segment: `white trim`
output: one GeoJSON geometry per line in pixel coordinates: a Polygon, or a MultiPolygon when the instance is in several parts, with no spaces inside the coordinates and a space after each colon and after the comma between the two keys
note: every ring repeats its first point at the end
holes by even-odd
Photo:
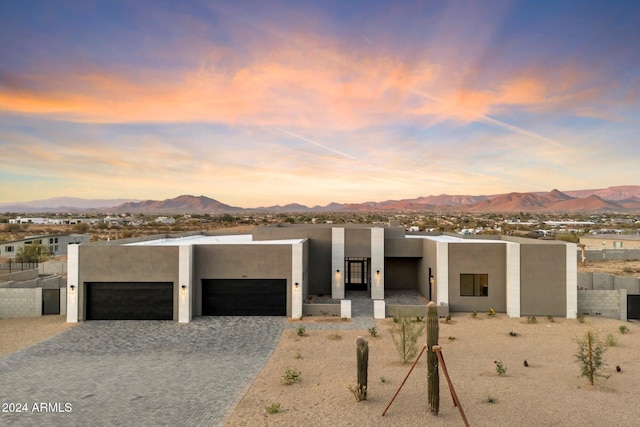
{"type": "Polygon", "coordinates": [[[292,282],[290,287],[291,291],[291,318],[301,318],[303,314],[303,296],[304,292],[303,271],[304,269],[303,244],[292,244],[292,282]],[[295,287],[295,283],[299,284],[298,288],[295,287]]]}
{"type": "Polygon", "coordinates": [[[577,245],[573,243],[567,243],[566,246],[566,318],[576,318],[578,309],[577,298],[577,263],[576,259],[577,245]]]}
{"type": "Polygon", "coordinates": [[[521,313],[521,303],[520,254],[520,244],[511,242],[506,242],[506,296],[507,316],[515,318],[519,318],[521,313]]]}
{"type": "Polygon", "coordinates": [[[180,245],[179,250],[178,292],[178,323],[190,323],[193,317],[192,312],[193,294],[194,296],[192,279],[193,275],[193,245],[180,245]],[[186,286],[183,293],[182,286],[186,286]]]}
{"type": "Polygon", "coordinates": [[[332,299],[344,299],[345,295],[344,276],[345,276],[344,267],[345,239],[345,229],[343,228],[334,227],[332,230],[332,268],[331,272],[332,284],[332,299]]]}
{"type": "Polygon", "coordinates": [[[437,242],[436,251],[436,297],[437,301],[436,302],[438,306],[443,305],[449,306],[449,267],[448,252],[449,244],[446,242],[437,242]]]}
{"type": "Polygon", "coordinates": [[[371,229],[371,298],[375,300],[383,300],[384,296],[385,284],[384,279],[385,275],[384,268],[384,229],[377,227],[371,229]],[[375,273],[379,270],[379,274],[375,273]]]}
{"type": "Polygon", "coordinates": [[[68,245],[67,258],[67,307],[67,322],[72,323],[77,323],[79,318],[79,283],[79,245],[75,244],[72,245],[68,245]],[[74,288],[73,292],[70,290],[72,285],[74,288]]]}

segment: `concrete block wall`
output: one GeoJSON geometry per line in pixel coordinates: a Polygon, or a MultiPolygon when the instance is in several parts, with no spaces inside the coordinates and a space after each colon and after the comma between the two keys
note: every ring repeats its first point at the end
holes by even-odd
{"type": "Polygon", "coordinates": [[[608,273],[593,273],[593,290],[614,290],[613,281],[613,275],[608,273]]]}
{"type": "Polygon", "coordinates": [[[62,315],[66,315],[67,298],[66,297],[66,287],[60,289],[60,314],[62,315]]]}
{"type": "Polygon", "coordinates": [[[38,265],[40,274],[63,274],[67,272],[67,266],[66,262],[58,261],[47,261],[38,265]]]}
{"type": "Polygon", "coordinates": [[[627,314],[627,290],[578,290],[578,313],[593,316],[599,316],[616,319],[626,320],[627,314]]]}
{"type": "Polygon", "coordinates": [[[0,275],[0,279],[8,281],[17,281],[17,282],[30,280],[39,278],[39,269],[29,269],[31,270],[19,271],[13,272],[0,275]]]}
{"type": "Polygon", "coordinates": [[[577,275],[577,283],[578,289],[586,289],[588,290],[593,289],[593,273],[589,272],[578,272],[577,275]]]}
{"type": "Polygon", "coordinates": [[[0,291],[0,318],[35,317],[42,316],[42,288],[2,288],[0,291]]]}
{"type": "Polygon", "coordinates": [[[620,290],[625,289],[628,294],[640,294],[640,277],[614,275],[606,273],[578,272],[577,277],[577,285],[579,290],[620,290]]]}
{"type": "Polygon", "coordinates": [[[615,275],[613,281],[614,289],[619,290],[623,289],[627,290],[627,294],[640,294],[640,278],[631,276],[619,276],[615,275]]]}

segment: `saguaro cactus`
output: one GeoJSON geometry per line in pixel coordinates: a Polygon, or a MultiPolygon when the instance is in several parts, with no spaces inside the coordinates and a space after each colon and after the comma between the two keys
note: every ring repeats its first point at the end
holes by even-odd
{"type": "Polygon", "coordinates": [[[433,347],[438,345],[439,333],[439,326],[437,308],[435,303],[432,301],[427,304],[427,353],[428,375],[428,401],[432,415],[438,415],[439,409],[439,376],[438,359],[436,354],[433,350],[433,347]]]}
{"type": "Polygon", "coordinates": [[[368,341],[361,336],[358,336],[356,340],[357,350],[357,391],[362,400],[366,400],[368,380],[368,355],[369,351],[368,346],[368,341]]]}

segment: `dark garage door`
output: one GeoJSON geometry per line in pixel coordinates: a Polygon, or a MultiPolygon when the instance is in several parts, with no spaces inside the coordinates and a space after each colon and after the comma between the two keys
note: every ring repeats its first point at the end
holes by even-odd
{"type": "Polygon", "coordinates": [[[86,284],[86,320],[173,320],[173,283],[141,282],[128,283],[96,282],[86,284]]]}
{"type": "Polygon", "coordinates": [[[202,279],[202,316],[286,316],[286,279],[202,279]]]}

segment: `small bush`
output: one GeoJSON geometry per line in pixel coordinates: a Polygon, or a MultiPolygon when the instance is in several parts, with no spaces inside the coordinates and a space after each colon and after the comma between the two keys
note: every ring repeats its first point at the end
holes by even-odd
{"type": "Polygon", "coordinates": [[[578,313],[576,317],[577,321],[580,323],[584,323],[585,321],[585,315],[581,313],[578,313]]]}
{"type": "Polygon", "coordinates": [[[629,330],[627,326],[625,325],[621,325],[620,327],[619,325],[619,330],[621,334],[626,334],[629,330]]]}
{"type": "Polygon", "coordinates": [[[506,367],[503,363],[502,361],[498,360],[499,361],[494,361],[496,372],[499,375],[497,376],[501,376],[501,377],[506,375],[507,368],[506,367]]]}
{"type": "Polygon", "coordinates": [[[477,310],[473,310],[471,314],[471,316],[472,318],[476,318],[477,316],[477,310]]]}
{"type": "Polygon", "coordinates": [[[510,330],[509,335],[513,337],[518,336],[517,332],[513,331],[511,331],[510,330]]]}
{"type": "Polygon", "coordinates": [[[537,322],[537,318],[534,316],[529,316],[527,319],[527,323],[532,324],[538,323],[537,322]]]}
{"type": "Polygon", "coordinates": [[[597,377],[609,378],[605,375],[600,374],[600,371],[604,365],[604,360],[603,355],[607,349],[593,332],[589,331],[583,340],[578,340],[578,351],[575,355],[581,369],[581,375],[587,377],[591,385],[594,386],[594,379],[597,377]]]}
{"type": "Polygon", "coordinates": [[[556,321],[555,320],[553,316],[551,315],[547,315],[546,317],[547,321],[552,323],[556,321]]]}
{"type": "Polygon", "coordinates": [[[301,350],[297,350],[294,356],[294,359],[302,359],[303,357],[300,351],[301,350]]]}
{"type": "Polygon", "coordinates": [[[448,323],[451,321],[451,317],[449,314],[447,317],[446,315],[445,322],[448,323]]]}
{"type": "Polygon", "coordinates": [[[335,333],[329,335],[328,338],[328,339],[333,340],[341,340],[342,338],[342,337],[339,332],[335,332],[335,333]]]}
{"type": "Polygon", "coordinates": [[[608,334],[605,339],[605,342],[608,347],[613,347],[617,346],[618,342],[617,338],[613,335],[612,334],[608,334]]]}
{"type": "Polygon", "coordinates": [[[305,335],[306,329],[304,325],[300,325],[296,330],[297,335],[301,337],[305,335]]]}
{"type": "Polygon", "coordinates": [[[456,338],[455,336],[449,336],[448,339],[449,341],[453,341],[457,339],[456,338]]]}
{"type": "Polygon", "coordinates": [[[321,311],[322,316],[325,317],[328,315],[328,311],[321,311]]]}
{"type": "Polygon", "coordinates": [[[375,326],[368,329],[369,334],[373,337],[377,337],[377,328],[375,326]]]}
{"type": "Polygon", "coordinates": [[[386,378],[383,376],[380,377],[380,382],[384,383],[386,382],[386,378]]]}
{"type": "Polygon", "coordinates": [[[496,311],[492,308],[490,308],[487,314],[490,317],[494,317],[496,315],[496,311]]]}
{"type": "Polygon", "coordinates": [[[294,383],[302,381],[301,380],[301,373],[299,370],[293,369],[287,369],[284,374],[281,378],[281,382],[287,385],[290,385],[294,383]]]}
{"type": "Polygon", "coordinates": [[[265,407],[267,413],[270,414],[275,414],[279,413],[280,409],[280,404],[275,402],[269,406],[265,407]]]}
{"type": "Polygon", "coordinates": [[[488,395],[485,401],[490,404],[498,403],[497,402],[497,398],[493,397],[494,396],[488,395]]]}
{"type": "Polygon", "coordinates": [[[418,352],[418,347],[417,343],[419,338],[423,334],[425,327],[425,322],[416,323],[408,319],[402,319],[401,323],[395,325],[391,330],[392,339],[396,348],[404,363],[406,363],[415,357],[418,352]]]}

